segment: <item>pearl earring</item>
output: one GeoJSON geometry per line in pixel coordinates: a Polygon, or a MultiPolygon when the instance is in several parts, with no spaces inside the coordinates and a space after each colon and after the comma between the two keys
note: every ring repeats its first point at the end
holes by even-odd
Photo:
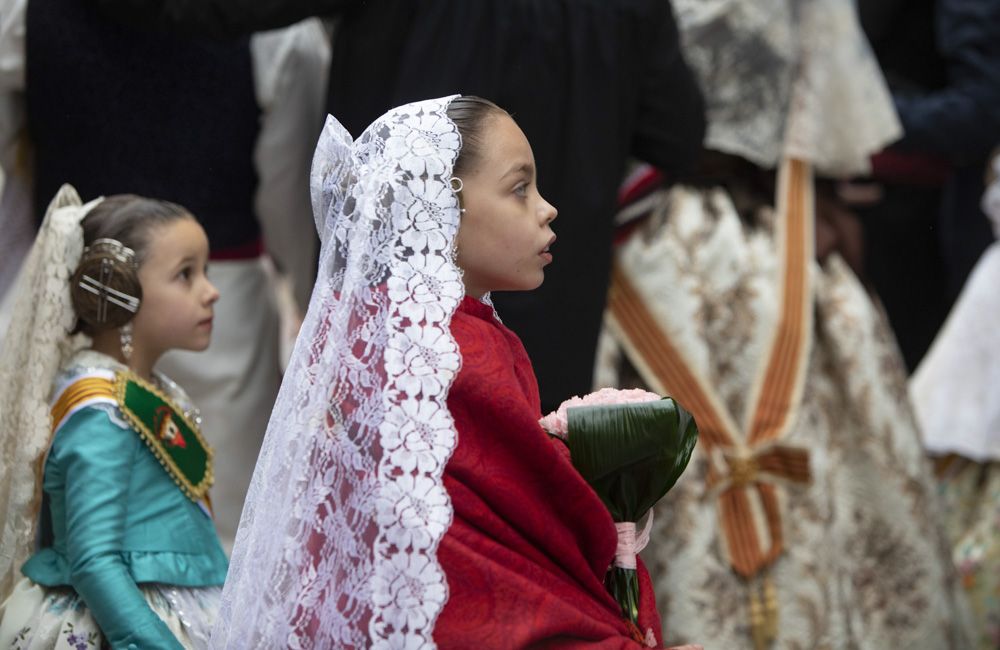
{"type": "Polygon", "coordinates": [[[121,352],[127,364],[133,352],[133,341],[132,334],[133,330],[132,323],[128,322],[120,328],[120,340],[121,352]]]}

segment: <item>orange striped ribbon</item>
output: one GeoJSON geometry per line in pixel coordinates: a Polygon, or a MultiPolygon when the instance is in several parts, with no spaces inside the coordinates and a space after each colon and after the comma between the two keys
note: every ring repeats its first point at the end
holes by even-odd
{"type": "Polygon", "coordinates": [[[99,377],[86,377],[75,382],[65,389],[53,405],[51,409],[52,421],[52,429],[58,426],[69,412],[77,405],[89,399],[97,397],[104,397],[114,401],[115,397],[112,380],[99,377]]]}
{"type": "Polygon", "coordinates": [[[708,489],[717,496],[722,527],[730,563],[738,574],[750,579],[775,561],[784,549],[777,483],[808,483],[811,479],[808,450],[777,442],[791,425],[801,394],[811,338],[812,306],[809,266],[813,253],[813,203],[811,170],[805,162],[787,159],[779,170],[777,236],[780,252],[781,309],[774,335],[765,354],[749,403],[753,405],[744,435],[706,380],[698,376],[666,335],[623,270],[617,264],[613,270],[609,299],[609,324],[631,360],[654,389],[674,397],[695,416],[699,429],[702,449],[709,455],[708,489]]]}

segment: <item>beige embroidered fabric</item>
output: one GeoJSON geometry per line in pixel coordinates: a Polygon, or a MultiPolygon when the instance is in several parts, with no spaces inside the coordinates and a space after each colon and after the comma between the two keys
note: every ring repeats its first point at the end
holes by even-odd
{"type": "MultiPolygon", "coordinates": [[[[902,364],[885,319],[840,258],[831,255],[823,267],[812,265],[815,312],[812,344],[798,414],[782,443],[808,449],[812,481],[809,485],[776,482],[785,550],[767,572],[780,609],[772,648],[967,648],[967,614],[957,585],[921,445],[908,400],[902,364]]],[[[641,295],[660,327],[694,372],[704,378],[736,422],[745,422],[761,360],[774,328],[779,305],[772,209],[762,209],[749,224],[741,219],[725,190],[678,187],[655,194],[652,212],[617,250],[617,263],[641,295]]],[[[707,492],[708,459],[698,451],[690,467],[659,507],[649,546],[643,554],[653,575],[668,643],[694,641],[715,648],[750,648],[750,592],[762,586],[737,575],[726,557],[717,503],[707,492]]],[[[595,379],[598,385],[641,386],[644,378],[607,330],[602,336],[595,379]]]]}
{"type": "Polygon", "coordinates": [[[868,173],[870,154],[901,136],[901,130],[887,87],[860,26],[853,0],[673,0],[685,58],[701,84],[709,124],[705,145],[712,149],[738,155],[763,167],[776,167],[784,156],[807,160],[822,174],[868,173]]]}

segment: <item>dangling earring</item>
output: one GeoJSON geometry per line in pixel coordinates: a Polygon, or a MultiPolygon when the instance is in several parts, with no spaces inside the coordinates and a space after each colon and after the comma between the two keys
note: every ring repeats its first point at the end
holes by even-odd
{"type": "Polygon", "coordinates": [[[454,176],[449,179],[449,185],[451,190],[458,200],[460,208],[459,213],[463,214],[467,211],[462,205],[461,193],[464,188],[464,183],[460,177],[454,176]]]}
{"type": "MultiPolygon", "coordinates": [[[[452,176],[449,180],[449,186],[452,192],[454,193],[459,204],[459,209],[460,217],[467,211],[462,205],[462,199],[461,192],[464,188],[464,183],[460,177],[452,176]]],[[[456,232],[456,238],[452,240],[451,246],[449,252],[451,261],[455,266],[458,271],[460,277],[464,277],[464,270],[458,264],[457,259],[458,255],[457,234],[456,232]]]]}
{"type": "Polygon", "coordinates": [[[132,323],[128,322],[120,328],[120,342],[122,354],[127,365],[130,359],[133,352],[132,335],[133,330],[132,323]]]}

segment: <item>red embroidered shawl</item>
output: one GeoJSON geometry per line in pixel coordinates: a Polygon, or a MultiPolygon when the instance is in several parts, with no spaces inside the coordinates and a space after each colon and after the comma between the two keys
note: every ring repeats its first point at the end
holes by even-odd
{"type": "MultiPolygon", "coordinates": [[[[454,521],[439,546],[438,556],[448,580],[449,598],[435,626],[434,638],[440,648],[636,648],[618,607],[601,583],[617,546],[613,521],[598,497],[573,468],[565,445],[546,436],[537,422],[541,415],[537,383],[527,355],[517,336],[495,320],[491,307],[466,297],[452,318],[451,329],[462,354],[462,366],[447,399],[458,433],[458,445],[445,470],[444,483],[454,506],[454,521]]],[[[640,562],[641,629],[652,628],[659,644],[661,630],[649,577],[640,562]]]]}

